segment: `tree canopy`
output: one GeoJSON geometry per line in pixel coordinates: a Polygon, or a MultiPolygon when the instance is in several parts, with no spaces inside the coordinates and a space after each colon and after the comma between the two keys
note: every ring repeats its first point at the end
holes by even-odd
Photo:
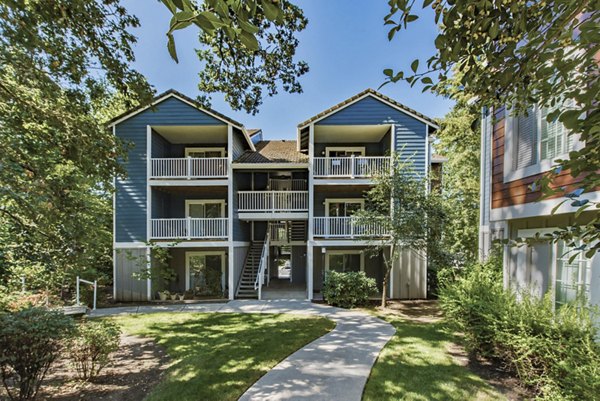
{"type": "Polygon", "coordinates": [[[126,107],[148,100],[152,91],[142,75],[132,69],[134,36],[128,30],[139,25],[138,20],[127,13],[118,0],[52,1],[5,1],[0,4],[0,151],[2,158],[0,169],[0,224],[4,229],[0,231],[0,272],[34,271],[30,278],[38,277],[47,286],[54,286],[46,272],[61,282],[68,274],[79,272],[93,272],[110,267],[111,226],[110,203],[113,176],[121,171],[117,159],[124,149],[99,117],[113,115],[115,106],[109,99],[119,98],[126,107]]]}
{"type": "Polygon", "coordinates": [[[308,22],[301,9],[287,0],[255,0],[243,1],[209,0],[196,1],[190,0],[161,0],[173,15],[167,35],[167,47],[173,59],[178,60],[173,32],[193,25],[200,29],[199,36],[200,49],[196,52],[202,63],[202,68],[199,74],[199,89],[203,94],[199,100],[210,106],[210,99],[207,94],[220,92],[225,94],[225,99],[234,110],[243,110],[253,114],[257,113],[265,95],[273,96],[280,90],[291,93],[302,93],[302,88],[297,78],[308,72],[307,62],[294,60],[298,43],[296,34],[304,29],[308,22]]]}
{"type": "MultiPolygon", "coordinates": [[[[410,71],[383,70],[387,80],[384,84],[405,80],[412,85],[421,84],[424,91],[444,92],[458,80],[459,91],[454,94],[477,100],[480,106],[493,107],[508,107],[509,112],[515,114],[524,113],[533,104],[552,109],[547,118],[548,122],[558,118],[571,133],[586,143],[582,149],[571,151],[568,159],[557,161],[554,169],[538,182],[546,196],[565,192],[565,188],[551,186],[552,181],[557,174],[568,169],[573,177],[583,177],[580,190],[591,191],[600,186],[600,114],[598,107],[600,88],[599,75],[600,33],[600,0],[522,1],[485,0],[464,2],[424,0],[420,2],[401,0],[389,0],[390,12],[385,18],[385,24],[390,26],[389,35],[390,41],[399,32],[408,28],[409,24],[418,19],[417,8],[433,8],[434,22],[440,27],[435,42],[436,51],[423,64],[417,59],[412,62],[410,71]]],[[[600,247],[592,245],[598,238],[597,234],[600,222],[600,205],[594,205],[596,216],[586,227],[576,230],[564,230],[553,238],[573,241],[575,232],[582,234],[592,253],[600,247]]],[[[572,206],[585,206],[586,200],[574,200],[572,206]]]]}

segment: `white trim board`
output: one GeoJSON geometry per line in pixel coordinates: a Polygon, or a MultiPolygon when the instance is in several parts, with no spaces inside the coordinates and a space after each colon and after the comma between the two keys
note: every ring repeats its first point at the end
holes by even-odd
{"type": "Polygon", "coordinates": [[[228,179],[215,179],[209,178],[207,179],[189,179],[191,180],[183,179],[150,179],[148,183],[150,187],[151,186],[163,186],[167,187],[172,186],[176,187],[179,186],[228,186],[228,179]]]}
{"type": "Polygon", "coordinates": [[[342,177],[338,178],[318,177],[314,177],[314,186],[328,185],[326,186],[333,185],[375,185],[377,181],[373,178],[350,178],[342,177]]]}
{"type": "Polygon", "coordinates": [[[386,100],[372,93],[368,92],[353,101],[346,104],[335,109],[313,121],[311,121],[304,125],[298,127],[300,130],[306,127],[306,126],[313,125],[326,118],[370,96],[399,111],[414,118],[423,123],[436,129],[436,131],[440,127],[405,109],[393,104],[386,100]]]}
{"type": "MultiPolygon", "coordinates": [[[[549,199],[537,202],[532,202],[519,205],[503,207],[504,208],[492,208],[490,212],[490,221],[495,221],[510,220],[519,218],[538,217],[544,216],[545,217],[550,216],[553,208],[566,199],[562,196],[561,198],[549,199]]],[[[570,207],[570,201],[567,201],[556,211],[554,215],[573,213],[577,211],[578,207],[570,207]]],[[[600,190],[582,195],[577,199],[587,199],[593,202],[600,202],[600,190]]]]}
{"type": "Polygon", "coordinates": [[[309,165],[308,163],[235,163],[231,164],[233,169],[246,169],[253,170],[274,169],[278,170],[299,169],[308,169],[309,165]]]}

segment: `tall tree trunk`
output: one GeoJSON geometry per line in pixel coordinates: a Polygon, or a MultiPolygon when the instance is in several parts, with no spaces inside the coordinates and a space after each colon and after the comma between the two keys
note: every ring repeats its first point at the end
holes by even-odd
{"type": "Polygon", "coordinates": [[[386,294],[386,290],[388,286],[388,283],[391,270],[393,267],[395,244],[390,245],[390,255],[389,260],[386,256],[384,250],[383,253],[384,264],[386,267],[386,271],[383,280],[382,286],[381,305],[382,308],[386,308],[387,299],[386,294]]]}

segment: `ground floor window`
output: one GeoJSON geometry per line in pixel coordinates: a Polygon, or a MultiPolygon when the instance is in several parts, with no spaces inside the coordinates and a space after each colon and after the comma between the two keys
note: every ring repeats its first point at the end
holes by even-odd
{"type": "Polygon", "coordinates": [[[353,272],[364,271],[364,256],[362,251],[354,250],[334,250],[330,251],[326,251],[326,270],[333,270],[339,272],[353,272]]]}
{"type": "Polygon", "coordinates": [[[591,266],[591,260],[585,257],[584,253],[580,252],[576,254],[574,249],[567,246],[561,241],[557,246],[556,274],[555,275],[555,303],[557,308],[566,303],[575,301],[579,299],[586,300],[590,300],[591,266]]]}
{"type": "Polygon", "coordinates": [[[186,252],[186,290],[193,291],[195,295],[204,295],[219,296],[224,293],[226,284],[226,261],[225,252],[186,252]]]}

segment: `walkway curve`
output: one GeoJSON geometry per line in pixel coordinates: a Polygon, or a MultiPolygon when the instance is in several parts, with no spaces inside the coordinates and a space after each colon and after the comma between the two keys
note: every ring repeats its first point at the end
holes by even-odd
{"type": "Polygon", "coordinates": [[[331,307],[306,301],[288,300],[238,300],[220,304],[189,304],[185,305],[124,307],[100,309],[92,312],[91,316],[104,316],[124,314],[167,312],[267,313],[274,314],[284,313],[323,316],[335,322],[336,326],[331,332],[315,340],[287,357],[257,381],[240,397],[239,401],[256,400],[300,400],[304,401],[319,400],[341,400],[348,401],[361,400],[364,387],[368,378],[372,367],[380,351],[394,334],[395,330],[392,325],[365,312],[331,307]]]}

